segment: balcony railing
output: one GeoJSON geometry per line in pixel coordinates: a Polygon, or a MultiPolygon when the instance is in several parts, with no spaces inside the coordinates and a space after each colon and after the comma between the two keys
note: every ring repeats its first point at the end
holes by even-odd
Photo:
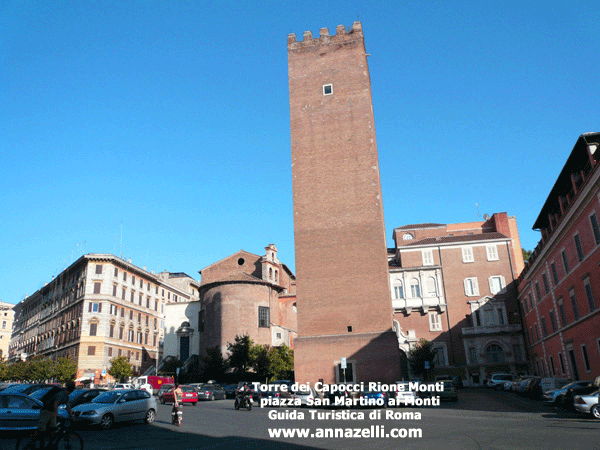
{"type": "Polygon", "coordinates": [[[446,307],[446,302],[443,296],[431,296],[429,297],[412,298],[402,299],[392,299],[392,306],[394,310],[404,310],[409,313],[413,310],[421,310],[425,311],[429,309],[433,309],[438,308],[442,311],[444,311],[446,307]]]}
{"type": "Polygon", "coordinates": [[[506,324],[504,325],[495,325],[479,327],[468,327],[462,328],[462,334],[465,335],[488,334],[508,333],[517,332],[521,331],[521,325],[517,324],[506,324]]]}

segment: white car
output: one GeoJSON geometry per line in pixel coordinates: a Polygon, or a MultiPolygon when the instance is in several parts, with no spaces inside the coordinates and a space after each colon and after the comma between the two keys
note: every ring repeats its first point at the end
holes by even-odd
{"type": "Polygon", "coordinates": [[[574,399],[574,406],[577,411],[581,413],[585,413],[590,414],[596,419],[600,419],[600,415],[599,392],[594,392],[596,393],[585,395],[576,395],[574,399]]]}
{"type": "Polygon", "coordinates": [[[113,390],[132,389],[136,389],[135,388],[132,384],[117,384],[113,387],[113,390]]]}
{"type": "Polygon", "coordinates": [[[395,394],[395,402],[396,406],[400,406],[411,405],[413,404],[417,397],[417,393],[413,390],[410,389],[410,382],[396,382],[396,385],[398,388],[395,394]]]}

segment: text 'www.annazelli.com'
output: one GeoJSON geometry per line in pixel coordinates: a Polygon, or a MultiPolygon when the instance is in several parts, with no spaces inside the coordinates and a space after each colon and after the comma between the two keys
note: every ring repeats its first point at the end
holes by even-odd
{"type": "Polygon", "coordinates": [[[270,438],[395,438],[403,439],[406,438],[422,438],[422,429],[418,428],[392,428],[388,431],[384,425],[373,425],[369,427],[357,428],[315,428],[314,430],[310,428],[268,428],[268,433],[270,438]]]}

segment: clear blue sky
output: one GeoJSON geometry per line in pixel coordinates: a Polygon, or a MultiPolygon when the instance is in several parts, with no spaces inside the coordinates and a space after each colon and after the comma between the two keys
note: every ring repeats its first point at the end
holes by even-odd
{"type": "Polygon", "coordinates": [[[421,222],[453,223],[480,220],[483,214],[504,211],[517,217],[524,248],[534,249],[540,235],[530,229],[579,134],[599,130],[600,44],[597,22],[600,4],[596,1],[511,1],[507,2],[453,1],[343,1],[262,2],[54,1],[1,1],[0,7],[0,299],[14,304],[33,293],[85,252],[119,253],[151,271],[183,271],[198,279],[198,270],[241,249],[262,255],[267,244],[276,243],[281,261],[294,270],[294,255],[286,36],[328,27],[333,35],[336,25],[362,21],[370,67],[388,243],[394,227],[421,222]]]}

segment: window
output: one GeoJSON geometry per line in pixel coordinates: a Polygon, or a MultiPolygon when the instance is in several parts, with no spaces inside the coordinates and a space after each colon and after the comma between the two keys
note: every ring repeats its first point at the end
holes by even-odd
{"type": "Polygon", "coordinates": [[[404,295],[402,283],[399,281],[395,283],[394,290],[394,298],[396,299],[400,299],[404,298],[404,295]]]}
{"type": "Polygon", "coordinates": [[[495,311],[497,312],[498,322],[499,325],[504,325],[505,323],[503,309],[499,308],[495,311]]]}
{"type": "Polygon", "coordinates": [[[597,217],[595,213],[593,213],[590,217],[590,221],[596,245],[600,244],[600,228],[597,217]]]}
{"type": "Polygon", "coordinates": [[[128,341],[133,342],[134,340],[134,331],[133,329],[129,329],[128,336],[128,341]]]}
{"type": "Polygon", "coordinates": [[[535,285],[535,290],[537,298],[537,299],[538,304],[541,300],[541,294],[540,287],[538,282],[536,282],[535,285]]]}
{"type": "Polygon", "coordinates": [[[577,301],[574,289],[569,289],[569,294],[573,311],[575,321],[579,319],[579,313],[577,303],[577,301]]]}
{"type": "Polygon", "coordinates": [[[556,303],[558,303],[560,318],[563,327],[567,325],[566,315],[565,311],[562,297],[559,297],[558,302],[556,303]]]}
{"type": "Polygon", "coordinates": [[[117,295],[117,285],[113,285],[113,289],[112,294],[115,298],[117,295]]]}
{"type": "Polygon", "coordinates": [[[548,294],[550,292],[548,279],[546,273],[543,273],[542,276],[545,292],[545,294],[548,294]]]}
{"type": "Polygon", "coordinates": [[[425,282],[426,296],[437,296],[437,290],[436,281],[434,277],[428,277],[425,282]]]}
{"type": "Polygon", "coordinates": [[[89,335],[92,336],[96,336],[97,334],[97,323],[91,323],[90,326],[89,335]]]}
{"type": "Polygon", "coordinates": [[[424,249],[426,250],[422,250],[422,258],[423,266],[430,266],[434,264],[433,255],[433,251],[430,249],[424,249]]]}
{"type": "Polygon", "coordinates": [[[108,356],[111,357],[113,353],[113,349],[112,347],[108,347],[108,356]]]}
{"type": "Polygon", "coordinates": [[[535,340],[538,341],[540,340],[540,337],[537,323],[534,323],[535,336],[535,340]]]}
{"type": "Polygon", "coordinates": [[[545,317],[542,317],[541,320],[542,333],[544,337],[547,336],[548,332],[547,331],[546,321],[545,317]]]}
{"type": "Polygon", "coordinates": [[[94,286],[93,291],[94,294],[100,294],[101,288],[101,282],[94,282],[94,286]]]}
{"type": "Polygon", "coordinates": [[[411,296],[413,298],[419,298],[421,297],[419,281],[416,278],[414,278],[410,280],[411,296]]]}
{"type": "Polygon", "coordinates": [[[6,329],[6,321],[3,321],[2,324],[2,329],[6,329]]]}
{"type": "Polygon", "coordinates": [[[109,337],[113,338],[114,336],[114,324],[111,324],[109,330],[109,337]]]}
{"type": "Polygon", "coordinates": [[[489,282],[490,290],[491,294],[494,295],[502,292],[505,286],[505,282],[504,277],[500,276],[493,276],[489,278],[489,282]]]}
{"type": "Polygon", "coordinates": [[[135,285],[136,279],[135,275],[132,275],[131,279],[131,283],[134,287],[135,285]]]}
{"type": "Polygon", "coordinates": [[[554,285],[556,286],[558,284],[559,280],[555,263],[553,262],[551,264],[551,268],[553,277],[554,285]]]}
{"type": "Polygon", "coordinates": [[[553,310],[552,309],[549,313],[549,314],[552,330],[554,333],[557,329],[557,325],[555,315],[553,310]]]}
{"type": "Polygon", "coordinates": [[[119,339],[122,340],[123,340],[124,334],[124,327],[120,327],[119,332],[119,339]]]}
{"type": "Polygon", "coordinates": [[[355,381],[354,372],[355,364],[352,362],[346,362],[346,368],[343,370],[341,364],[337,364],[337,383],[351,383],[355,381]]]}
{"type": "Polygon", "coordinates": [[[94,346],[88,346],[88,350],[87,355],[91,356],[95,355],[95,353],[96,347],[94,346]]]}
{"type": "Polygon", "coordinates": [[[122,300],[125,300],[126,298],[126,289],[124,288],[122,288],[122,300]]]}
{"type": "Polygon", "coordinates": [[[574,234],[574,239],[577,253],[578,259],[581,262],[584,258],[584,254],[580,237],[577,233],[575,236],[574,234]]]}
{"type": "Polygon", "coordinates": [[[490,261],[498,260],[499,259],[497,250],[497,246],[495,244],[493,245],[488,245],[486,246],[487,260],[490,261]]]}
{"type": "Polygon", "coordinates": [[[549,356],[551,368],[552,374],[554,377],[556,374],[556,372],[554,364],[553,358],[551,355],[549,356]]]}
{"type": "Polygon", "coordinates": [[[440,314],[436,312],[430,312],[429,315],[429,319],[430,331],[442,331],[442,327],[441,314],[440,314]]]}
{"type": "Polygon", "coordinates": [[[118,268],[115,267],[114,270],[114,277],[117,277],[118,275],[118,268]]]}
{"type": "Polygon", "coordinates": [[[332,84],[326,84],[328,85],[323,85],[323,95],[332,95],[333,91],[333,89],[332,84]]]}
{"type": "Polygon", "coordinates": [[[477,357],[476,350],[474,347],[470,347],[468,350],[469,354],[469,358],[470,364],[476,364],[477,362],[477,357]]]}
{"type": "Polygon", "coordinates": [[[96,264],[95,269],[95,273],[98,274],[102,274],[102,266],[103,268],[102,264],[96,264]]]}
{"type": "Polygon", "coordinates": [[[93,302],[89,304],[89,312],[101,312],[101,303],[93,302]]]}
{"type": "Polygon", "coordinates": [[[125,317],[125,312],[124,308],[121,308],[121,317],[125,317]]]}
{"type": "Polygon", "coordinates": [[[473,248],[471,247],[463,247],[462,250],[462,255],[463,263],[474,262],[473,252],[473,248]]]}
{"type": "Polygon", "coordinates": [[[567,251],[563,250],[561,252],[563,264],[564,265],[565,273],[568,274],[570,270],[570,269],[566,252],[567,251]]]}
{"type": "Polygon", "coordinates": [[[588,372],[592,371],[591,370],[590,364],[588,356],[587,349],[585,345],[581,345],[581,348],[584,361],[585,369],[588,372]]]}
{"type": "Polygon", "coordinates": [[[447,365],[446,360],[444,347],[433,347],[432,350],[434,353],[433,362],[434,366],[438,367],[447,365]]]}
{"type": "Polygon", "coordinates": [[[127,281],[127,273],[125,272],[123,272],[123,281],[127,281]]]}
{"type": "Polygon", "coordinates": [[[503,363],[505,362],[505,353],[499,345],[495,344],[490,344],[486,349],[486,357],[488,364],[503,363]]]}
{"type": "Polygon", "coordinates": [[[468,278],[464,279],[464,283],[465,295],[468,296],[475,296],[479,295],[479,291],[477,277],[472,277],[474,278],[468,278]]]}
{"type": "Polygon", "coordinates": [[[414,239],[414,236],[410,233],[405,233],[402,237],[403,240],[405,241],[414,239]]]}
{"type": "Polygon", "coordinates": [[[477,327],[481,326],[482,322],[481,321],[481,315],[479,310],[475,310],[474,313],[474,326],[477,327]]]}
{"type": "Polygon", "coordinates": [[[264,327],[268,328],[270,325],[270,309],[269,307],[259,306],[258,309],[258,326],[260,327],[264,327]]]}
{"type": "Polygon", "coordinates": [[[594,310],[595,310],[595,305],[592,288],[590,282],[589,277],[586,277],[583,281],[585,293],[586,293],[586,297],[587,299],[590,312],[594,310]]]}
{"type": "Polygon", "coordinates": [[[516,344],[515,343],[512,347],[514,358],[516,362],[522,361],[522,354],[520,345],[516,344]]]}
{"type": "Polygon", "coordinates": [[[130,302],[133,303],[134,303],[135,292],[133,291],[131,291],[130,296],[130,302]]]}
{"type": "Polygon", "coordinates": [[[563,358],[561,353],[559,353],[559,359],[561,367],[562,373],[564,376],[565,372],[565,367],[563,358]]]}

